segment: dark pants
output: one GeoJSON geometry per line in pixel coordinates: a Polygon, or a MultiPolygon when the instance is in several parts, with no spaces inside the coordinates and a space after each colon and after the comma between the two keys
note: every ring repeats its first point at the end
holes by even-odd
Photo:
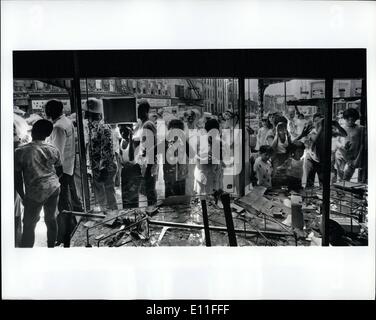
{"type": "Polygon", "coordinates": [[[15,199],[14,203],[15,207],[15,246],[18,247],[19,247],[21,243],[22,231],[22,214],[21,203],[21,199],[18,193],[16,191],[15,194],[15,199]]]}
{"type": "Polygon", "coordinates": [[[273,177],[276,172],[277,172],[276,168],[280,166],[289,158],[289,154],[287,153],[275,153],[271,159],[272,166],[273,170],[273,177]]]}
{"type": "Polygon", "coordinates": [[[115,176],[115,186],[118,187],[120,186],[120,181],[122,168],[120,159],[120,155],[116,152],[115,153],[115,158],[117,162],[117,170],[115,176]]]}
{"type": "Polygon", "coordinates": [[[121,174],[121,180],[122,196],[123,208],[130,208],[139,206],[139,191],[142,178],[140,166],[137,164],[126,163],[123,167],[121,174]]]}
{"type": "Polygon", "coordinates": [[[319,180],[320,187],[322,185],[323,179],[323,175],[322,166],[320,163],[313,160],[311,158],[308,154],[306,160],[305,164],[305,168],[307,177],[306,184],[306,188],[309,188],[314,186],[315,177],[317,172],[319,180]]]}
{"type": "Polygon", "coordinates": [[[76,184],[75,181],[74,176],[73,174],[72,179],[69,179],[69,187],[71,199],[71,204],[73,211],[83,212],[83,206],[77,192],[76,184]]]}
{"type": "Polygon", "coordinates": [[[148,203],[148,206],[153,205],[157,202],[157,196],[155,188],[156,186],[156,180],[154,176],[152,176],[151,171],[152,167],[153,166],[149,165],[148,166],[145,173],[144,179],[144,183],[145,191],[148,203]]]}
{"type": "Polygon", "coordinates": [[[23,232],[21,242],[21,247],[28,248],[33,247],[35,239],[35,228],[40,218],[40,213],[43,206],[44,211],[44,218],[47,229],[47,243],[48,247],[54,247],[57,235],[57,230],[58,228],[56,220],[56,212],[60,189],[58,188],[49,198],[42,203],[39,203],[29,199],[25,199],[24,204],[23,232]]]}
{"type": "Polygon", "coordinates": [[[253,154],[250,156],[249,163],[249,171],[250,181],[252,184],[252,186],[257,186],[257,179],[256,174],[254,170],[255,156],[253,154]]]}
{"type": "Polygon", "coordinates": [[[20,247],[21,240],[22,234],[22,221],[20,216],[16,216],[15,219],[15,247],[20,247]]]}
{"type": "Polygon", "coordinates": [[[167,176],[164,177],[165,181],[165,196],[166,198],[170,196],[185,195],[185,180],[181,180],[177,181],[169,180],[169,177],[167,176]]]}
{"type": "Polygon", "coordinates": [[[73,230],[77,223],[75,217],[70,214],[63,214],[62,211],[64,210],[69,211],[73,211],[71,192],[72,184],[74,184],[74,177],[64,173],[60,179],[60,195],[58,205],[59,214],[57,218],[58,230],[57,243],[63,243],[65,248],[70,246],[70,237],[73,230]]]}
{"type": "Polygon", "coordinates": [[[114,182],[115,178],[116,171],[108,171],[108,174],[105,180],[100,180],[100,173],[93,171],[93,187],[96,200],[100,206],[102,210],[106,211],[107,210],[118,210],[117,204],[115,186],[114,182]]]}

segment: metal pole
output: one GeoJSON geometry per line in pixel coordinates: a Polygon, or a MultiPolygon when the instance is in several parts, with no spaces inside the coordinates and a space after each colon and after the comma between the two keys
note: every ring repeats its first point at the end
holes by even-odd
{"type": "Polygon", "coordinates": [[[214,106],[214,110],[213,114],[218,114],[218,100],[217,96],[218,92],[217,83],[218,79],[215,79],[214,82],[214,88],[215,100],[214,98],[215,103],[214,106]]]}
{"type": "Polygon", "coordinates": [[[232,110],[234,113],[235,109],[235,79],[232,79],[232,110]]]}
{"type": "Polygon", "coordinates": [[[366,126],[367,120],[367,102],[366,98],[367,94],[367,86],[366,79],[362,79],[361,84],[361,95],[360,114],[360,125],[365,126],[366,126]]]}
{"type": "Polygon", "coordinates": [[[80,80],[79,69],[79,65],[77,52],[74,52],[74,67],[73,92],[75,107],[77,118],[77,129],[78,135],[80,163],[81,179],[82,184],[84,191],[83,198],[84,206],[84,210],[90,210],[90,201],[88,181],[86,162],[86,151],[84,137],[84,131],[82,114],[81,95],[80,80]]]}
{"type": "Polygon", "coordinates": [[[202,211],[204,227],[205,236],[206,246],[210,247],[211,246],[210,233],[209,226],[209,222],[208,218],[206,200],[202,198],[201,203],[202,211]]]}
{"type": "Polygon", "coordinates": [[[284,110],[285,108],[284,112],[287,113],[287,107],[286,90],[287,92],[286,87],[286,80],[284,80],[284,110]]]}
{"type": "MultiPolygon", "coordinates": [[[[241,161],[241,170],[239,176],[239,192],[240,196],[244,196],[245,192],[245,165],[246,161],[245,160],[246,154],[245,131],[246,133],[245,114],[246,116],[245,110],[245,106],[244,102],[245,96],[245,78],[241,76],[238,80],[239,86],[239,100],[238,98],[239,104],[239,119],[240,123],[241,141],[241,153],[240,157],[241,161]]],[[[249,154],[248,157],[249,159],[249,154]]]]}
{"type": "MultiPolygon", "coordinates": [[[[248,100],[250,105],[250,99],[251,101],[250,96],[251,98],[250,93],[250,79],[246,80],[248,81],[248,100]]],[[[251,112],[253,111],[249,109],[248,111],[251,112]]]]}
{"type": "Polygon", "coordinates": [[[333,90],[333,78],[327,77],[325,80],[325,92],[326,108],[324,108],[324,142],[323,140],[324,150],[323,159],[320,159],[321,163],[320,163],[323,174],[323,190],[322,217],[322,246],[329,246],[329,229],[330,207],[330,185],[331,167],[328,162],[323,160],[328,158],[330,161],[331,151],[332,125],[331,126],[332,118],[333,90]]]}
{"type": "Polygon", "coordinates": [[[237,242],[232,215],[230,204],[230,195],[227,193],[223,193],[221,196],[221,200],[223,205],[228,234],[229,240],[229,245],[232,246],[237,246],[237,242]]]}
{"type": "MultiPolygon", "coordinates": [[[[367,130],[367,85],[366,78],[364,78],[361,82],[361,94],[360,115],[360,125],[365,126],[367,130]]],[[[362,156],[361,154],[363,166],[359,169],[358,178],[358,182],[365,183],[367,183],[368,177],[368,166],[367,149],[368,151],[367,138],[364,142],[364,148],[362,156]]]]}
{"type": "Polygon", "coordinates": [[[264,83],[263,79],[259,79],[258,82],[258,87],[259,105],[259,119],[261,119],[263,115],[264,111],[264,83]]]}

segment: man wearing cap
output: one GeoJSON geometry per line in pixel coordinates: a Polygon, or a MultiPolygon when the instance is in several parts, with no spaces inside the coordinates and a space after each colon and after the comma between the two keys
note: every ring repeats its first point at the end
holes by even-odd
{"type": "Polygon", "coordinates": [[[96,199],[98,201],[101,211],[112,210],[116,210],[117,208],[114,179],[117,169],[116,161],[113,143],[113,137],[111,128],[109,124],[105,124],[103,120],[103,103],[101,99],[89,98],[83,108],[85,111],[85,118],[88,119],[89,137],[89,154],[91,161],[91,166],[93,177],[93,187],[96,199]]]}
{"type": "Polygon", "coordinates": [[[58,208],[60,213],[57,219],[58,223],[58,244],[63,242],[65,247],[69,247],[70,235],[76,223],[74,216],[62,214],[63,209],[69,211],[73,210],[72,201],[71,190],[76,190],[74,183],[74,168],[76,152],[75,151],[75,141],[74,126],[71,120],[66,117],[63,113],[63,105],[61,101],[57,100],[49,100],[45,106],[45,113],[48,119],[52,120],[53,126],[53,130],[47,141],[59,150],[63,167],[63,174],[60,179],[61,189],[59,199],[58,208]]]}

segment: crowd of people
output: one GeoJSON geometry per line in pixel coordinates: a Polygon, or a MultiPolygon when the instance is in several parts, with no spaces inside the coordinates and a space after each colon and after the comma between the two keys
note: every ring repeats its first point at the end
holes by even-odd
{"type": "MultiPolygon", "coordinates": [[[[152,114],[148,101],[142,101],[137,107],[138,119],[136,123],[107,124],[104,120],[103,100],[90,97],[83,107],[84,140],[91,188],[100,211],[104,213],[121,208],[139,207],[141,195],[145,196],[148,207],[157,204],[157,181],[163,181],[164,197],[194,195],[205,197],[212,195],[223,188],[224,168],[238,165],[232,156],[232,162],[225,162],[240,138],[234,129],[239,128],[238,115],[231,110],[217,116],[194,109],[179,113],[166,112],[161,109],[152,114]],[[229,128],[233,134],[229,139],[220,134],[229,128]],[[121,187],[121,203],[117,202],[116,187],[121,187]]],[[[83,211],[83,189],[80,182],[81,170],[79,158],[77,128],[75,113],[67,117],[63,112],[63,103],[58,100],[51,100],[46,103],[44,110],[45,117],[30,117],[26,119],[18,111],[14,118],[16,247],[34,247],[35,230],[42,208],[47,229],[47,244],[49,248],[62,244],[68,248],[70,235],[76,223],[74,216],[65,213],[71,211],[83,211]]],[[[258,130],[248,129],[249,134],[256,137],[251,158],[250,178],[253,184],[269,188],[283,186],[299,191],[303,186],[303,176],[306,176],[305,187],[313,187],[316,175],[322,184],[323,146],[323,116],[317,112],[309,121],[296,107],[285,115],[274,113],[262,118],[258,130]]],[[[343,125],[333,120],[332,169],[337,179],[350,180],[356,168],[362,168],[362,155],[366,146],[364,127],[358,124],[359,114],[354,108],[343,111],[343,125]]]]}
{"type": "MultiPolygon", "coordinates": [[[[255,185],[261,185],[268,188],[285,186],[292,190],[299,191],[304,187],[311,188],[315,186],[316,176],[321,187],[323,179],[323,167],[329,164],[324,157],[324,149],[325,145],[323,128],[324,122],[324,116],[320,113],[315,113],[311,119],[306,119],[296,106],[285,115],[278,113],[272,113],[262,119],[257,135],[257,141],[255,149],[256,156],[251,157],[251,170],[252,180],[255,185]]],[[[336,120],[332,120],[332,150],[330,163],[333,183],[337,181],[350,181],[354,175],[356,169],[364,169],[365,164],[366,132],[365,127],[359,124],[359,112],[355,109],[349,108],[339,114],[336,120]]]]}
{"type": "MultiPolygon", "coordinates": [[[[94,194],[94,202],[102,213],[119,209],[115,187],[121,187],[122,208],[139,207],[140,193],[146,197],[148,205],[154,205],[157,201],[156,180],[163,177],[165,197],[180,195],[209,194],[222,187],[222,163],[213,163],[211,147],[215,141],[210,140],[209,146],[200,143],[199,137],[213,129],[230,128],[234,115],[230,110],[221,121],[207,113],[202,114],[197,110],[192,110],[181,113],[150,113],[150,105],[145,101],[138,105],[138,121],[134,124],[109,124],[104,122],[103,100],[90,97],[83,107],[84,140],[91,188],[94,194]],[[180,144],[185,146],[184,154],[185,160],[174,162],[173,158],[180,156],[178,149],[173,147],[180,144]],[[195,135],[188,136],[191,141],[184,139],[189,130],[195,130],[195,135]],[[170,133],[180,129],[184,136],[175,136],[170,133]],[[152,143],[147,144],[145,140],[148,133],[152,135],[152,143]],[[193,141],[197,141],[200,152],[191,147],[193,141]],[[163,143],[163,152],[158,151],[163,143]]],[[[47,246],[52,247],[62,244],[68,248],[70,235],[77,222],[73,215],[67,213],[73,211],[83,211],[83,191],[81,183],[81,169],[79,157],[76,115],[64,115],[62,102],[58,100],[50,100],[45,105],[42,115],[33,114],[26,118],[24,113],[16,107],[14,116],[15,186],[16,247],[33,247],[35,240],[35,229],[43,209],[45,222],[47,229],[47,246]]]]}

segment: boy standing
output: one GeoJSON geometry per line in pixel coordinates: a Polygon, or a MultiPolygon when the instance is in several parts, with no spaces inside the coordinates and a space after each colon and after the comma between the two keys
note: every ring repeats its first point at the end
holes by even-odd
{"type": "Polygon", "coordinates": [[[21,146],[15,150],[15,181],[16,189],[22,199],[24,206],[23,231],[21,243],[21,247],[33,247],[35,239],[35,227],[40,218],[40,212],[43,206],[44,212],[44,218],[47,228],[47,243],[48,247],[54,247],[57,235],[56,213],[60,190],[59,176],[63,171],[59,152],[57,148],[45,142],[45,140],[51,133],[53,129],[52,123],[47,120],[37,120],[31,130],[32,142],[21,146]],[[25,183],[25,192],[22,184],[25,183]]]}
{"type": "Polygon", "coordinates": [[[269,146],[264,145],[262,146],[261,146],[259,151],[260,155],[255,161],[253,168],[255,173],[255,175],[257,178],[257,183],[259,186],[263,186],[267,188],[271,188],[272,186],[271,181],[272,171],[272,167],[270,161],[270,159],[273,153],[273,149],[269,146]]]}

